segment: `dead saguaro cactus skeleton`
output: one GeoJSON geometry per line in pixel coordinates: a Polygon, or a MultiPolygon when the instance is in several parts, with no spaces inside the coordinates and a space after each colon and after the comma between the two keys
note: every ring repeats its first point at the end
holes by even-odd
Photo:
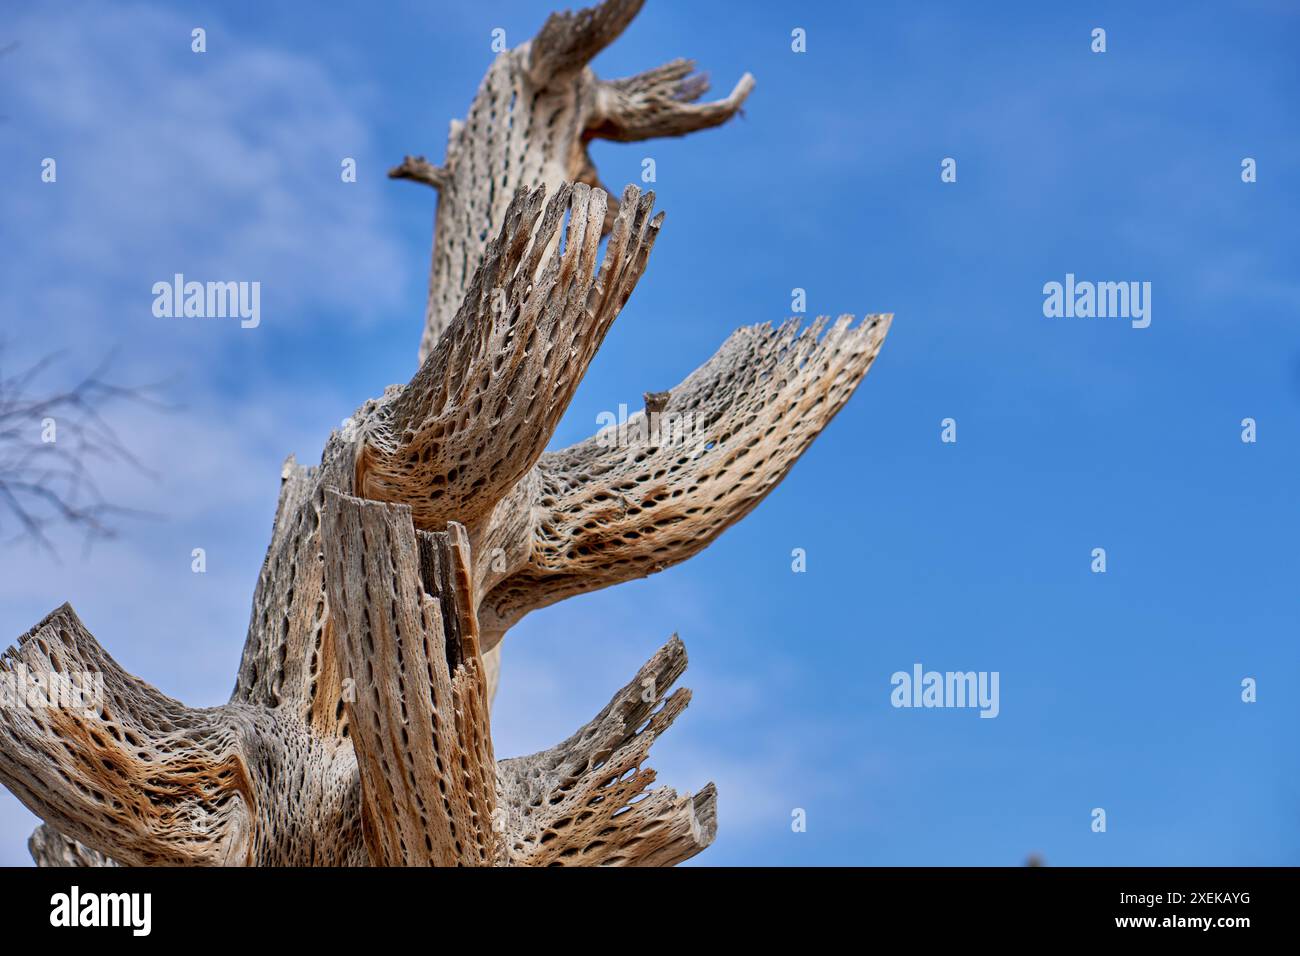
{"type": "Polygon", "coordinates": [[[488,714],[503,635],[526,613],[569,596],[649,574],[688,558],[749,511],[775,486],[860,383],[882,343],[889,316],[743,327],[704,366],[668,392],[648,393],[630,442],[592,439],[553,454],[544,449],[610,326],[642,275],[664,216],[633,186],[616,203],[600,186],[586,146],[595,137],[624,141],[685,134],[723,123],[738,111],[754,83],[747,74],[725,100],[699,102],[708,86],[681,60],[623,80],[601,81],[586,64],[634,18],[641,3],[611,0],[589,10],[552,16],[534,40],[496,58],[463,122],[453,123],[443,166],[409,157],[391,173],[438,189],[433,261],[418,373],[363,405],[328,442],[318,467],[285,462],[271,543],[257,584],[245,647],[231,702],[217,708],[189,709],[121,670],[65,604],[0,657],[3,672],[103,674],[99,710],[0,708],[0,780],[46,823],[31,839],[32,856],[42,865],[670,865],[692,856],[713,841],[717,816],[713,785],[692,796],[649,787],[648,748],[686,706],[690,692],[671,688],[686,668],[685,646],[674,636],[586,727],[547,752],[498,762],[493,752],[488,714]],[[694,426],[678,441],[668,441],[647,417],[687,416],[694,426]]]}

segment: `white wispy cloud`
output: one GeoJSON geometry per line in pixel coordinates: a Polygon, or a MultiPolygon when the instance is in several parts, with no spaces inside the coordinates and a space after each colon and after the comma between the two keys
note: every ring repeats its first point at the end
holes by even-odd
{"type": "Polygon", "coordinates": [[[232,35],[207,18],[211,40],[207,54],[190,52],[190,21],[160,7],[83,5],[32,9],[9,24],[8,36],[21,44],[2,64],[9,78],[7,135],[13,140],[1,209],[10,231],[22,237],[7,265],[24,281],[5,283],[0,299],[7,325],[38,321],[43,336],[149,337],[140,343],[154,351],[192,348],[192,341],[167,336],[150,312],[152,283],[181,271],[198,280],[259,280],[280,324],[306,324],[323,308],[347,310],[351,321],[371,319],[392,302],[404,279],[400,256],[375,193],[384,182],[359,105],[366,93],[337,85],[324,67],[298,54],[269,49],[232,35]],[[357,159],[363,173],[355,185],[340,182],[340,163],[344,156],[357,159]],[[48,156],[58,162],[57,184],[40,182],[40,162],[48,156]]]}

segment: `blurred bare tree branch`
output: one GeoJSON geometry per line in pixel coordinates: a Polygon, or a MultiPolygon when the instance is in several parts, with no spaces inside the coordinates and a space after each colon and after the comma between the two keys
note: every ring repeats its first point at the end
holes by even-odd
{"type": "Polygon", "coordinates": [[[112,403],[135,403],[164,410],[170,407],[158,397],[161,385],[121,386],[107,378],[113,362],[112,353],[88,374],[66,389],[41,390],[37,382],[63,357],[56,352],[13,374],[7,373],[7,347],[0,341],[0,534],[8,542],[27,539],[54,555],[55,549],[47,531],[60,524],[83,530],[87,544],[116,535],[114,519],[148,513],[112,504],[101,491],[95,475],[104,465],[124,463],[146,475],[151,473],[135,456],[102,414],[112,403]]]}

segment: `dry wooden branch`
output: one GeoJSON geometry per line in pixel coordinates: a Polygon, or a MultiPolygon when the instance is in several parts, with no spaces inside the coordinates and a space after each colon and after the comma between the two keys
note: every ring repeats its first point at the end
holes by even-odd
{"type": "Polygon", "coordinates": [[[669,690],[686,668],[685,648],[675,635],[591,722],[558,746],[530,757],[494,760],[489,711],[504,632],[527,612],[569,596],[661,570],[698,552],[768,494],[858,386],[881,346],[890,317],[743,328],[677,389],[646,395],[646,411],[629,422],[631,433],[603,434],[558,453],[543,452],[606,333],[642,275],[664,216],[633,186],[615,203],[601,187],[585,146],[594,137],[624,141],[684,134],[720,124],[737,113],[754,82],[747,74],[725,100],[698,103],[709,84],[681,59],[625,80],[600,81],[586,64],[636,16],[640,0],[607,0],[593,9],[551,17],[536,38],[494,61],[463,123],[454,123],[442,166],[411,156],[389,173],[439,190],[433,258],[419,369],[411,380],[364,404],[328,442],[317,467],[285,462],[271,542],[256,586],[244,652],[230,703],[219,708],[189,709],[120,670],[65,605],[0,658],[0,677],[23,670],[103,675],[103,698],[92,707],[0,708],[0,780],[45,822],[30,842],[41,865],[186,864],[271,865],[670,865],[711,844],[718,824],[713,784],[693,796],[649,787],[648,749],[686,706],[690,692],[669,690]]]}
{"type": "Polygon", "coordinates": [[[663,217],[649,215],[654,197],[629,186],[598,273],[594,267],[606,205],[605,193],[582,184],[563,184],[542,213],[543,188],[520,190],[509,208],[499,238],[487,246],[482,263],[458,315],[411,383],[367,420],[357,471],[357,492],[367,498],[410,503],[421,526],[431,527],[454,518],[475,529],[519,481],[542,453],[605,334],[643,272],[663,217]],[[563,251],[554,247],[557,231],[567,213],[569,223],[563,251]],[[540,263],[548,247],[554,249],[544,267],[540,263]]]}
{"type": "Polygon", "coordinates": [[[714,357],[671,392],[663,410],[650,422],[645,412],[632,416],[620,436],[597,436],[563,451],[543,455],[535,469],[528,560],[502,578],[480,605],[480,620],[489,647],[528,612],[571,596],[657,572],[697,553],[765,498],[847,400],[869,368],[883,342],[891,316],[871,316],[857,326],[845,315],[825,332],[825,318],[800,333],[795,319],[774,330],[768,324],[744,328],[733,334],[714,357]]]}
{"type": "Polygon", "coordinates": [[[116,861],[65,836],[47,825],[41,824],[33,833],[29,839],[28,846],[30,854],[39,867],[114,867],[119,865],[116,861]]]}
{"type": "Polygon", "coordinates": [[[431,164],[422,156],[406,156],[401,164],[389,170],[388,177],[395,179],[406,179],[424,184],[436,188],[441,188],[446,182],[446,174],[444,170],[431,164]]]}
{"type": "Polygon", "coordinates": [[[668,787],[644,792],[655,779],[654,771],[642,766],[651,745],[689,703],[690,691],[682,689],[664,697],[687,666],[685,647],[675,635],[590,723],[555,748],[524,758],[502,761],[499,766],[501,805],[508,808],[509,853],[513,865],[673,865],[698,853],[712,842],[716,832],[716,788],[710,783],[697,795],[680,797],[668,787]]]}
{"type": "MultiPolygon", "coordinates": [[[[487,239],[498,231],[517,189],[543,186],[552,193],[566,182],[602,185],[586,145],[595,138],[628,140],[680,135],[717,125],[736,115],[755,83],[747,73],[726,99],[706,105],[694,102],[707,88],[707,82],[687,78],[694,64],[680,60],[632,79],[604,82],[586,64],[621,34],[642,6],[642,0],[607,0],[594,8],[551,16],[535,39],[498,56],[483,80],[464,122],[452,122],[443,164],[437,177],[439,193],[425,328],[418,358],[424,362],[460,309],[487,239]]],[[[612,228],[619,203],[608,203],[604,232],[612,228]]]]}
{"type": "MultiPolygon", "coordinates": [[[[310,736],[303,727],[265,709],[234,703],[212,709],[190,709],[126,673],[103,651],[69,606],[63,605],[0,657],[0,676],[30,688],[41,682],[53,687],[56,675],[83,690],[76,701],[56,700],[29,690],[22,702],[10,700],[0,710],[0,780],[35,813],[62,834],[121,863],[133,865],[291,865],[364,863],[357,790],[347,782],[356,769],[351,746],[310,736]],[[84,692],[85,681],[101,681],[99,693],[84,692]],[[285,780],[302,781],[296,789],[285,788],[285,780]]],[[[79,863],[83,853],[59,852],[79,863]]],[[[48,833],[36,848],[55,843],[48,833]]]]}
{"type": "Polygon", "coordinates": [[[416,532],[408,509],[329,493],[324,525],[326,579],[338,647],[348,688],[344,698],[360,771],[365,837],[371,860],[378,865],[454,866],[491,864],[500,860],[499,841],[493,826],[497,778],[490,737],[487,694],[474,617],[468,541],[462,526],[453,523],[442,533],[416,532]]]}

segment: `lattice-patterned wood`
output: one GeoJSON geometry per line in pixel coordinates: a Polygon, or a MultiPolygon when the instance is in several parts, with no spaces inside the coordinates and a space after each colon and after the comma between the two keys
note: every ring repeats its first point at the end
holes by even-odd
{"type": "Polygon", "coordinates": [[[592,9],[552,16],[533,40],[496,58],[463,122],[453,122],[443,165],[409,156],[389,174],[432,186],[438,194],[430,286],[417,374],[360,407],[311,468],[287,460],[269,549],[256,586],[242,661],[228,705],[189,709],[121,670],[65,604],[0,656],[0,670],[103,674],[104,695],[94,710],[0,708],[0,780],[44,821],[29,844],[40,865],[671,865],[700,852],[717,833],[716,792],[711,784],[694,796],[651,786],[648,749],[688,704],[689,691],[668,692],[686,668],[685,647],[674,636],[591,722],[558,746],[527,758],[494,759],[489,713],[505,632],[527,612],[570,596],[658,571],[697,553],[768,494],[856,389],[882,345],[890,316],[743,327],[706,364],[669,392],[651,393],[619,441],[600,435],[558,453],[543,452],[609,328],[641,278],[663,220],[650,194],[629,186],[617,202],[602,187],[586,146],[595,138],[623,141],[682,135],[724,123],[737,113],[754,85],[748,73],[722,101],[699,102],[709,85],[682,59],[623,80],[601,81],[587,65],[639,12],[640,0],[607,0],[592,9]],[[691,427],[665,436],[663,423],[683,420],[691,427]]]}

